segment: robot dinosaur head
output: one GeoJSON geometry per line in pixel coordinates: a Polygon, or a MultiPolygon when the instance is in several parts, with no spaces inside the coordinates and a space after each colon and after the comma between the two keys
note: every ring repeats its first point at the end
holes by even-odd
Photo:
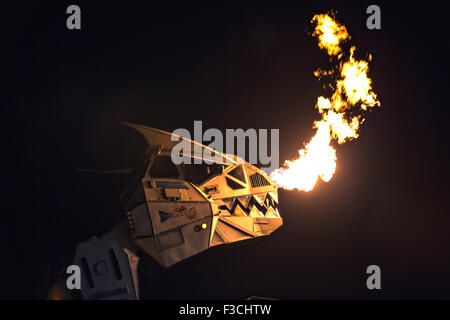
{"type": "MultiPolygon", "coordinates": [[[[171,159],[171,153],[177,142],[172,133],[136,124],[123,123],[141,133],[145,138],[149,146],[145,163],[141,172],[137,174],[135,181],[129,186],[126,207],[131,237],[136,245],[164,267],[168,267],[203,251],[211,247],[268,235],[281,226],[283,223],[278,211],[278,200],[277,187],[263,171],[233,155],[221,154],[214,150],[215,159],[199,164],[174,164],[171,159]]],[[[188,139],[178,136],[176,137],[203,149],[210,148],[188,139]]],[[[194,154],[182,154],[183,157],[199,158],[194,154]]]]}

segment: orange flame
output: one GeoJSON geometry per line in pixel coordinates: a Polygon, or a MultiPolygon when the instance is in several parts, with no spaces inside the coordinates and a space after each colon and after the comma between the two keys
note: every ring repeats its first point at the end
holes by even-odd
{"type": "MultiPolygon", "coordinates": [[[[336,151],[330,144],[334,140],[341,144],[358,137],[358,130],[364,119],[359,115],[350,117],[349,110],[354,110],[358,108],[363,110],[380,105],[376,95],[372,90],[371,80],[367,75],[368,69],[368,62],[363,60],[355,60],[354,55],[355,47],[351,47],[349,59],[339,65],[339,77],[334,86],[335,90],[331,98],[319,97],[317,101],[316,107],[321,115],[321,120],[314,122],[313,128],[317,129],[316,133],[309,143],[299,150],[299,159],[285,161],[284,166],[272,172],[270,176],[278,186],[290,190],[296,189],[306,191],[312,190],[319,178],[324,182],[328,182],[334,174],[336,169],[336,151]]],[[[312,21],[317,23],[313,36],[318,38],[320,48],[325,49],[330,56],[338,55],[338,61],[343,55],[340,43],[350,38],[345,26],[341,25],[327,14],[320,14],[313,17],[312,21]]],[[[333,71],[318,70],[314,74],[319,78],[323,75],[332,75],[333,71]]]]}
{"type": "Polygon", "coordinates": [[[313,36],[316,36],[320,39],[318,44],[320,48],[325,48],[330,56],[338,54],[341,50],[340,45],[339,47],[340,42],[351,38],[347,31],[345,26],[338,24],[333,18],[326,14],[321,14],[319,15],[315,15],[311,21],[312,22],[317,22],[317,25],[314,32],[313,31],[313,36]]]}

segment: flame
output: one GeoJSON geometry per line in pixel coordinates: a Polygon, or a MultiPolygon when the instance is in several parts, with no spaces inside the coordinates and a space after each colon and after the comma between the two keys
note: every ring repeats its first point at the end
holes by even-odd
{"type": "Polygon", "coordinates": [[[340,45],[339,47],[340,42],[351,38],[347,31],[345,26],[341,25],[335,21],[327,14],[322,14],[314,16],[311,22],[317,22],[317,25],[314,32],[313,31],[313,36],[317,36],[319,39],[319,44],[318,44],[320,48],[325,48],[330,56],[338,54],[341,50],[340,45]]]}
{"type": "MultiPolygon", "coordinates": [[[[347,61],[339,63],[337,73],[332,70],[326,71],[318,69],[314,74],[317,78],[338,74],[338,78],[333,87],[334,91],[330,98],[319,97],[316,104],[317,109],[321,116],[321,120],[314,122],[313,128],[317,129],[313,138],[299,152],[299,157],[295,160],[286,160],[284,166],[272,172],[270,176],[277,186],[290,190],[296,189],[306,191],[312,190],[319,178],[324,182],[328,182],[334,174],[336,169],[336,150],[330,145],[334,139],[339,145],[358,137],[358,131],[364,119],[361,115],[351,116],[350,111],[363,110],[380,105],[376,95],[372,90],[371,81],[367,74],[369,70],[367,61],[354,59],[355,46],[350,48],[350,54],[347,61]]],[[[341,25],[327,14],[314,15],[311,22],[316,23],[316,28],[312,35],[318,38],[320,48],[325,49],[330,56],[336,56],[339,61],[344,55],[340,46],[342,42],[350,38],[345,26],[341,25]]],[[[369,61],[373,58],[369,55],[369,61]]]]}

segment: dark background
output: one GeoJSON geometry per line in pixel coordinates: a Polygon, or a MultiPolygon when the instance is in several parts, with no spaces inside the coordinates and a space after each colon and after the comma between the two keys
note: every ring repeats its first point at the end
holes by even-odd
{"type": "Polygon", "coordinates": [[[450,298],[450,232],[448,142],[448,32],[443,4],[428,2],[415,6],[412,1],[393,4],[375,2],[315,1],[311,4],[270,2],[145,2],[101,3],[97,1],[59,1],[59,3],[21,2],[2,6],[2,75],[6,80],[2,86],[2,167],[3,171],[1,240],[3,245],[0,297],[33,299],[45,284],[48,267],[70,261],[76,243],[107,231],[121,216],[110,206],[129,181],[129,177],[76,173],[77,168],[109,169],[135,167],[146,146],[137,134],[119,124],[122,120],[131,121],[170,131],[179,128],[193,129],[193,120],[202,120],[205,128],[280,128],[280,161],[294,157],[297,151],[314,133],[312,122],[319,118],[314,106],[318,96],[327,94],[313,75],[315,68],[328,66],[328,57],[308,33],[312,30],[310,20],[314,14],[337,9],[337,19],[347,27],[360,58],[373,54],[370,75],[382,106],[368,115],[359,139],[337,147],[337,171],[330,183],[319,183],[312,192],[279,191],[284,226],[269,237],[201,254],[151,279],[143,277],[144,298],[153,299],[240,299],[255,295],[283,299],[450,298]],[[372,264],[380,265],[382,272],[382,290],[370,291],[366,288],[366,267],[372,264]],[[66,7],[78,3],[82,13],[82,30],[69,31],[66,27],[66,7]],[[382,29],[372,31],[365,28],[368,4],[381,5],[382,29]]]}

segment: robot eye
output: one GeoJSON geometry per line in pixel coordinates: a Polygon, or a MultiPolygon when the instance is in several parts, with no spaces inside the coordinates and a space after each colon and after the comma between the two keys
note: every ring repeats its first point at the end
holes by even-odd
{"type": "Polygon", "coordinates": [[[201,231],[202,230],[206,230],[208,226],[207,223],[202,223],[201,225],[197,225],[194,227],[194,231],[197,232],[201,231]]]}

